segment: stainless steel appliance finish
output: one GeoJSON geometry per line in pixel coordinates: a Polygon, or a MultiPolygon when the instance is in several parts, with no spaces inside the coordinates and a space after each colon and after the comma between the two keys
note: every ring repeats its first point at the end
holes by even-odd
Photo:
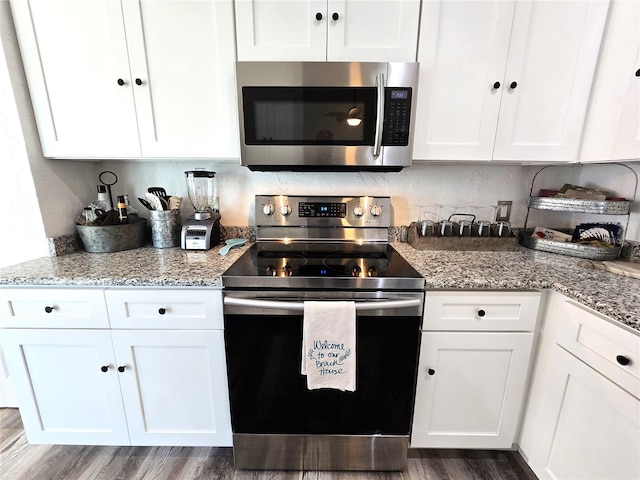
{"type": "Polygon", "coordinates": [[[418,63],[334,62],[236,62],[236,75],[240,125],[241,163],[253,170],[305,170],[320,171],[355,170],[398,171],[411,164],[414,129],[411,112],[415,112],[418,78],[418,63]],[[352,115],[356,111],[357,124],[348,123],[352,115]]]}
{"type": "Polygon", "coordinates": [[[405,469],[408,447],[407,436],[378,435],[364,436],[346,435],[342,436],[324,435],[254,435],[234,434],[234,460],[237,468],[245,469],[261,468],[271,470],[321,470],[396,471],[405,469]]]}
{"type": "Polygon", "coordinates": [[[223,274],[225,338],[236,468],[247,469],[361,470],[402,470],[405,466],[413,404],[424,297],[424,280],[387,242],[392,207],[388,197],[269,196],[260,194],[255,200],[257,243],[246,252],[223,274]],[[306,301],[354,301],[356,308],[356,390],[352,393],[329,389],[309,390],[300,372],[303,310],[306,301]]]}

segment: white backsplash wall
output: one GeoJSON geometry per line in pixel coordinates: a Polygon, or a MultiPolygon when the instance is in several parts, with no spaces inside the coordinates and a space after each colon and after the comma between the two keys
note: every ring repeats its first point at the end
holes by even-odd
{"type": "MultiPolygon", "coordinates": [[[[128,192],[136,209],[145,211],[135,198],[143,195],[148,186],[161,186],[167,189],[168,193],[185,197],[181,211],[183,217],[190,215],[193,209],[186,195],[185,171],[200,167],[217,172],[219,199],[223,225],[240,226],[254,225],[253,201],[256,194],[360,195],[389,196],[393,207],[392,222],[395,226],[406,225],[413,221],[427,217],[446,218],[453,213],[473,213],[479,219],[494,219],[497,200],[513,200],[511,219],[514,226],[520,227],[524,224],[527,202],[533,176],[542,167],[528,166],[473,164],[439,164],[414,166],[397,173],[381,173],[253,172],[232,162],[196,162],[183,160],[179,162],[102,162],[98,168],[115,172],[120,180],[114,188],[114,195],[128,192]]],[[[544,188],[560,188],[564,182],[585,183],[591,186],[611,187],[618,185],[619,166],[589,167],[556,167],[544,188]],[[601,184],[586,179],[584,172],[593,168],[597,169],[596,178],[601,184]]],[[[640,215],[634,213],[627,238],[640,241],[640,215]]],[[[640,164],[632,164],[637,172],[640,164]]],[[[639,212],[637,204],[633,211],[639,212]]]]}
{"type": "MultiPolygon", "coordinates": [[[[514,204],[514,220],[524,219],[525,198],[524,194],[530,177],[526,169],[516,166],[469,166],[437,165],[410,167],[398,173],[380,173],[254,172],[232,163],[196,162],[182,161],[178,162],[102,162],[102,168],[115,172],[121,180],[114,188],[114,193],[128,193],[131,198],[141,197],[149,186],[162,186],[171,194],[186,197],[182,209],[182,216],[190,215],[194,210],[188,200],[184,172],[199,167],[217,172],[218,193],[223,224],[238,226],[252,225],[254,221],[253,202],[255,194],[360,195],[391,196],[393,210],[392,221],[393,225],[404,225],[424,217],[425,212],[444,218],[455,212],[474,213],[479,218],[494,219],[496,200],[512,200],[514,204]]],[[[133,204],[136,209],[144,210],[136,200],[133,204]]]]}

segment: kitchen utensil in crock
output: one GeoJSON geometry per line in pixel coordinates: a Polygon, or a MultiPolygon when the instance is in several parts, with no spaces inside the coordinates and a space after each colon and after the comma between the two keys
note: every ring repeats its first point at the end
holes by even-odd
{"type": "Polygon", "coordinates": [[[154,210],[154,208],[152,204],[148,201],[145,199],[138,197],[138,201],[146,208],[149,210],[154,210]]]}
{"type": "Polygon", "coordinates": [[[167,194],[166,190],[162,187],[149,187],[147,191],[150,193],[155,195],[161,198],[167,199],[167,201],[169,197],[167,194]]]}
{"type": "Polygon", "coordinates": [[[170,196],[168,200],[168,209],[170,210],[179,209],[183,200],[183,197],[170,196]]]}
{"type": "Polygon", "coordinates": [[[111,186],[116,184],[118,179],[117,175],[111,171],[104,171],[99,174],[99,180],[102,184],[106,186],[108,196],[110,201],[110,205],[111,205],[113,209],[113,202],[112,195],[111,186]]]}
{"type": "Polygon", "coordinates": [[[164,207],[161,201],[160,197],[154,194],[147,192],[145,196],[147,200],[152,206],[152,210],[164,210],[164,207]]]}

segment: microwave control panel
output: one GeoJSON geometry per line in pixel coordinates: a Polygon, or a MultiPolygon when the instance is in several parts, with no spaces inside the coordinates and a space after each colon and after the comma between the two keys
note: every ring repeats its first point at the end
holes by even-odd
{"type": "Polygon", "coordinates": [[[412,88],[390,87],[385,87],[385,108],[384,117],[385,121],[383,129],[382,145],[389,146],[407,146],[409,141],[409,126],[411,111],[412,88]]]}

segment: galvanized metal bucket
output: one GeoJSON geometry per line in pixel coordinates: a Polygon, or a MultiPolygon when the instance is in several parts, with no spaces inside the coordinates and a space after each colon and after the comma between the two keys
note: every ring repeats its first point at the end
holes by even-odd
{"type": "Polygon", "coordinates": [[[151,229],[152,243],[155,248],[170,248],[180,246],[181,224],[180,209],[172,210],[149,210],[151,229]]]}
{"type": "Polygon", "coordinates": [[[133,249],[144,246],[146,239],[146,230],[147,224],[145,219],[139,219],[135,222],[120,225],[92,226],[76,225],[79,234],[86,251],[92,253],[107,253],[133,249]]]}

